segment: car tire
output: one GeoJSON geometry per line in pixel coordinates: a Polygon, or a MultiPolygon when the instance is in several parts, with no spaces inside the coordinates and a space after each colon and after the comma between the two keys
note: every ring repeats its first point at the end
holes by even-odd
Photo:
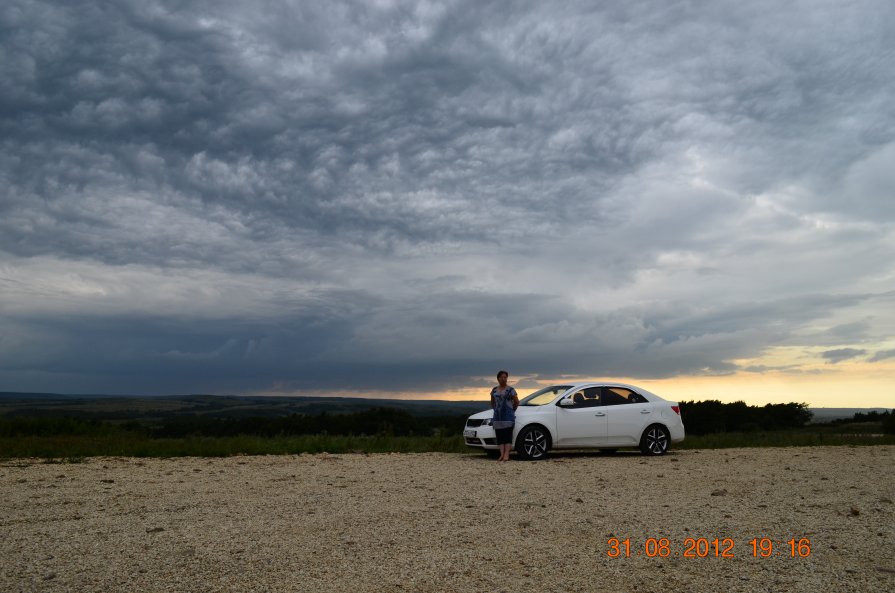
{"type": "Polygon", "coordinates": [[[523,429],[519,434],[516,441],[516,451],[521,459],[534,461],[546,458],[551,445],[549,432],[544,428],[540,426],[530,426],[523,429]]]}
{"type": "Polygon", "coordinates": [[[647,427],[642,436],[640,443],[640,449],[643,455],[654,456],[664,455],[667,451],[670,443],[670,436],[668,430],[662,425],[655,424],[647,427]]]}

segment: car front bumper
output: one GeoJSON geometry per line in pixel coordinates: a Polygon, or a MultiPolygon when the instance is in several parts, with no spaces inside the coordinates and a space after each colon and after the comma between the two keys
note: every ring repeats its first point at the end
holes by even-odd
{"type": "Polygon", "coordinates": [[[470,447],[475,447],[485,449],[492,449],[497,450],[498,446],[496,442],[496,435],[492,426],[485,425],[481,425],[476,427],[464,427],[463,435],[465,444],[470,447]]]}

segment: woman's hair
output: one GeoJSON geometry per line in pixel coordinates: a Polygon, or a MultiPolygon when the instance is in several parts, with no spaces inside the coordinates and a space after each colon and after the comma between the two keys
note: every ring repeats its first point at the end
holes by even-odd
{"type": "Polygon", "coordinates": [[[506,375],[508,378],[508,372],[504,370],[499,370],[496,376],[498,381],[501,375],[506,375]]]}

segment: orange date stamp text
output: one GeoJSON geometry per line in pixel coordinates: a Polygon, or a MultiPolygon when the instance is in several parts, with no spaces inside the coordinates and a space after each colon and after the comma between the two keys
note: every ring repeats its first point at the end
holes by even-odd
{"type": "MultiPolygon", "coordinates": [[[[621,539],[614,536],[607,540],[608,547],[607,556],[614,558],[638,556],[666,558],[670,557],[693,558],[734,558],[736,545],[733,538],[686,537],[682,542],[675,542],[668,537],[646,538],[641,545],[629,538],[621,539]]],[[[793,537],[788,540],[777,540],[767,537],[754,537],[746,542],[747,546],[745,556],[756,558],[768,558],[774,556],[797,558],[805,558],[811,555],[811,539],[793,537]]]]}

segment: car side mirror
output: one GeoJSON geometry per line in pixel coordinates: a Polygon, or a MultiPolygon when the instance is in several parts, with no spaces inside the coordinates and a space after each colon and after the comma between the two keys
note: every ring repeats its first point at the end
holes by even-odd
{"type": "Polygon", "coordinates": [[[574,406],[574,401],[570,398],[564,398],[558,402],[558,405],[562,407],[569,407],[574,406]]]}

